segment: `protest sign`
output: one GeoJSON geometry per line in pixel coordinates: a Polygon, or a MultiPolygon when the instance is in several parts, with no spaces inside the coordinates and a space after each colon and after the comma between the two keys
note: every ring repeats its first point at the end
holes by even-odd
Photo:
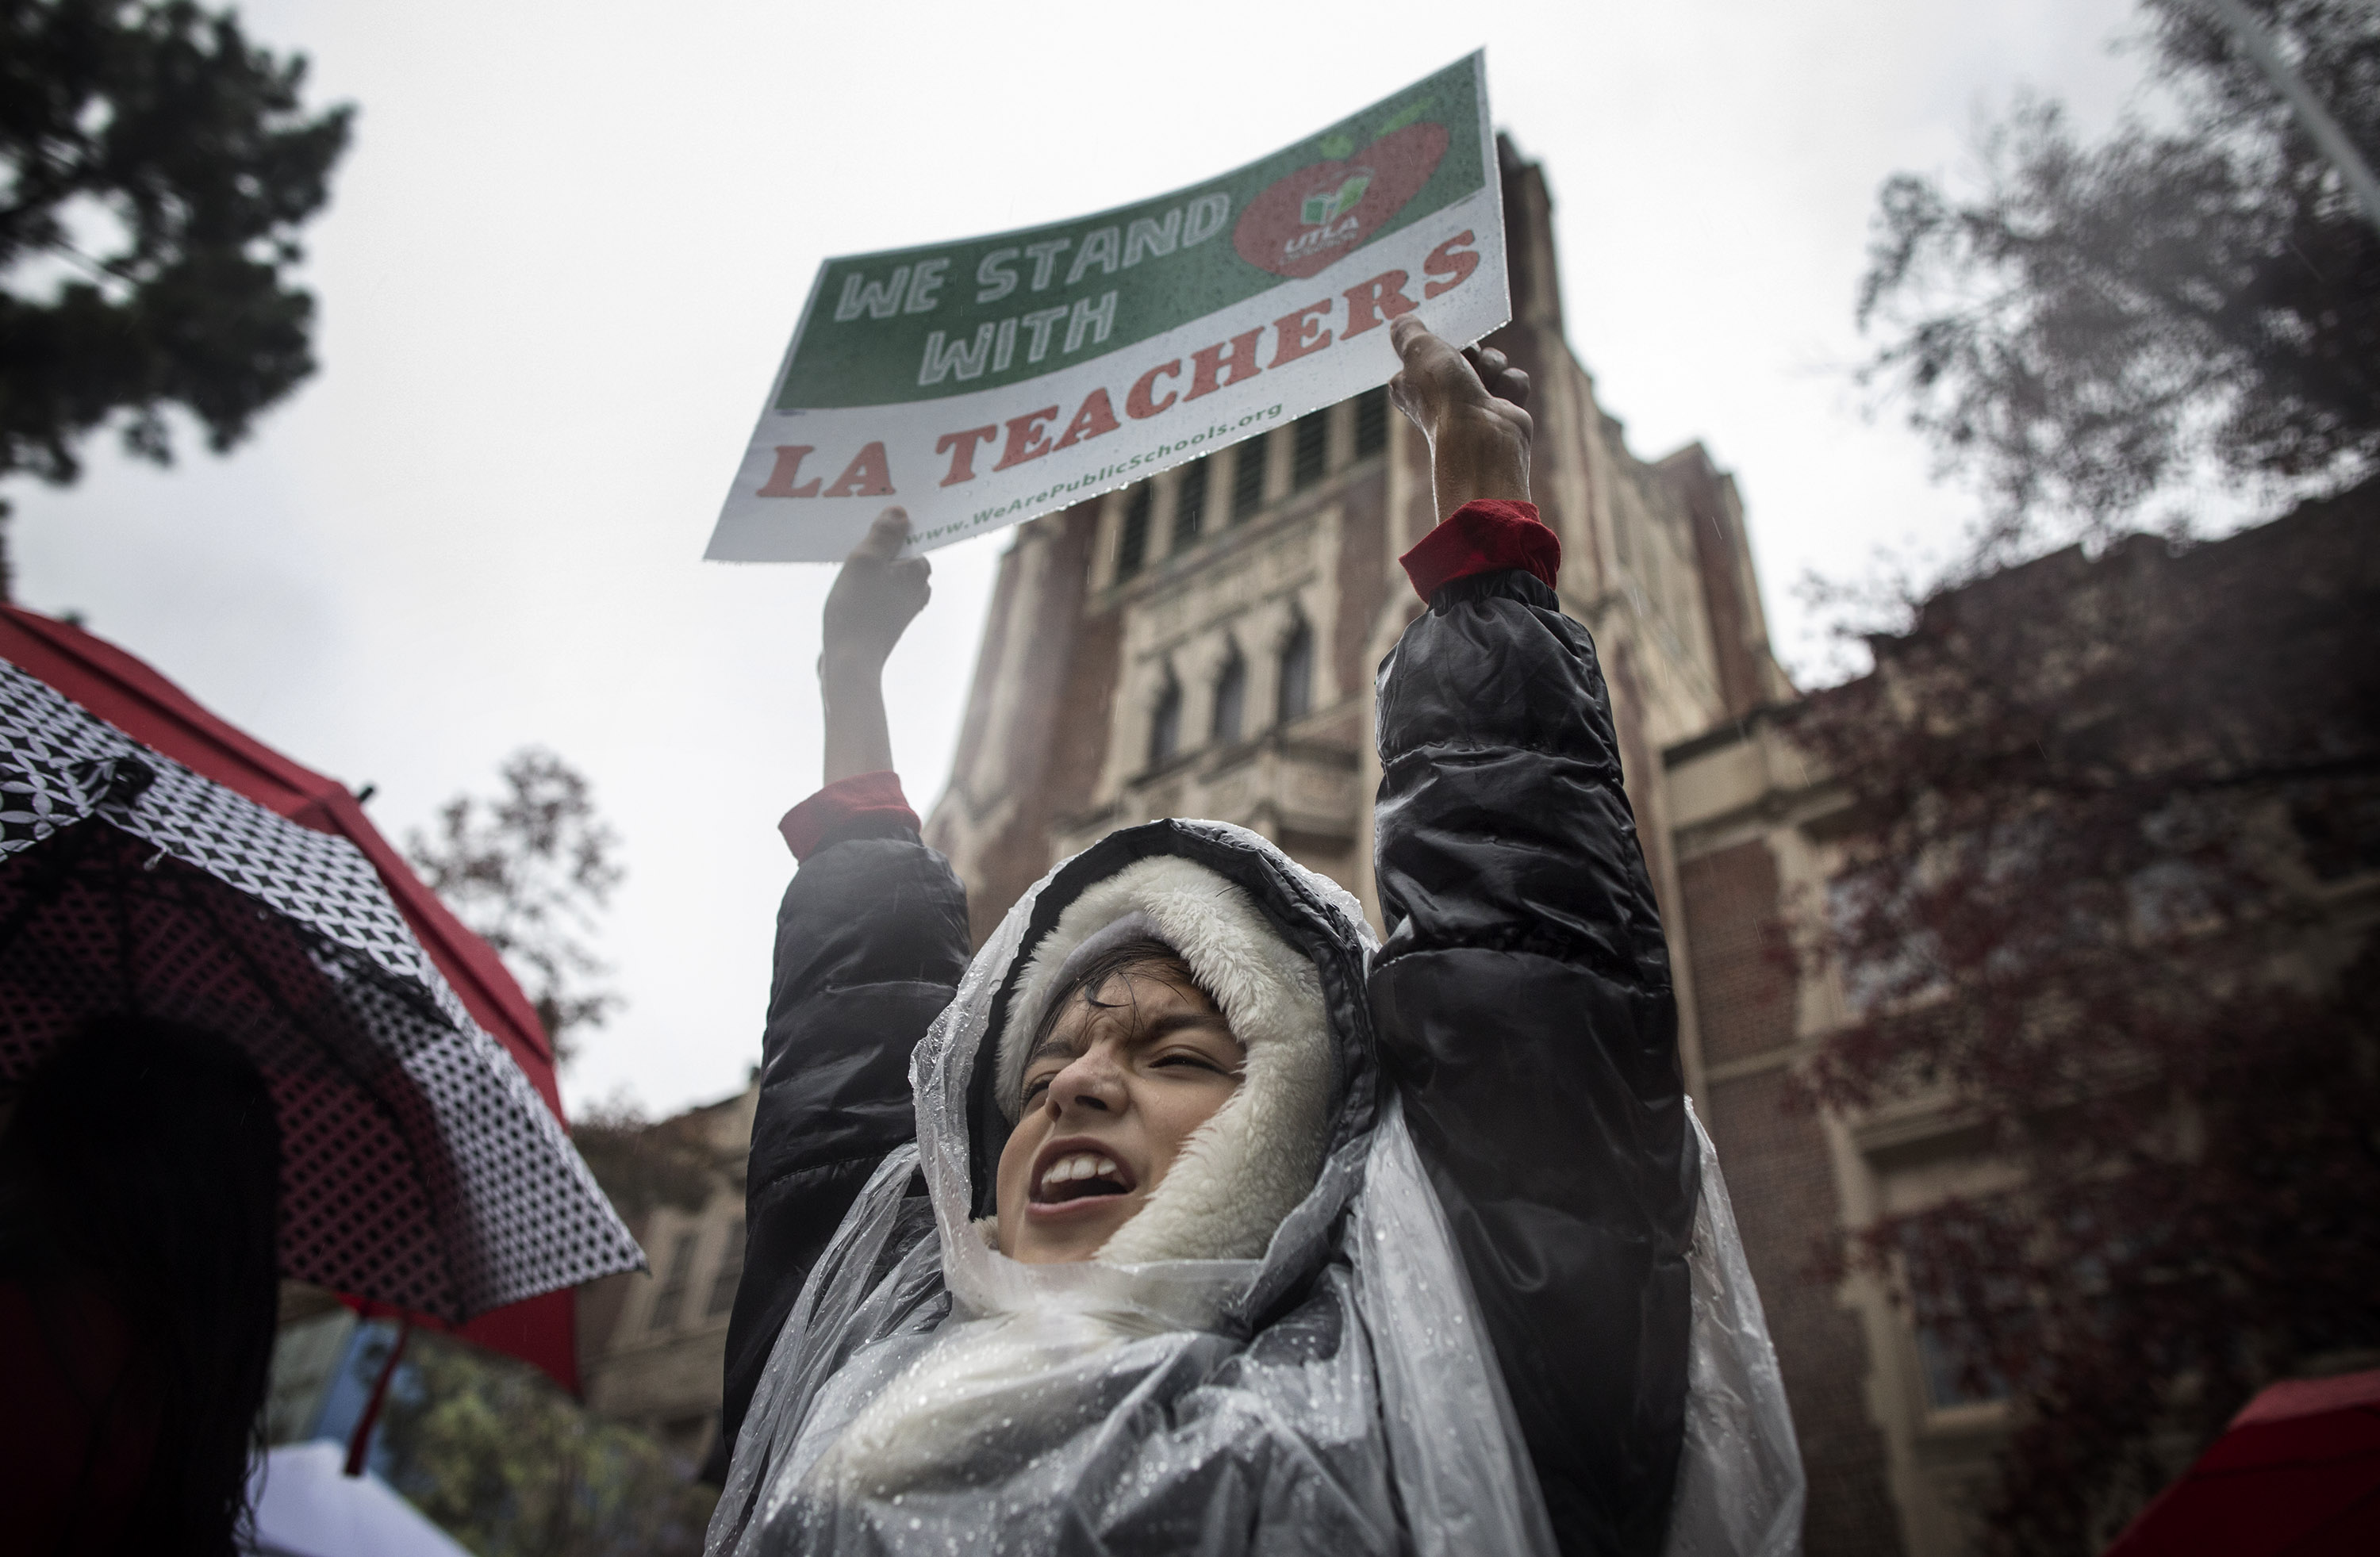
{"type": "Polygon", "coordinates": [[[706,552],[723,561],[837,561],[883,507],[898,502],[912,515],[914,550],[930,549],[1123,486],[1383,382],[1396,370],[1388,321],[1413,311],[1447,339],[1474,341],[1509,318],[1500,187],[1480,53],[1248,166],[1170,194],[1067,222],[952,243],[827,260],[821,267],[706,552]]]}

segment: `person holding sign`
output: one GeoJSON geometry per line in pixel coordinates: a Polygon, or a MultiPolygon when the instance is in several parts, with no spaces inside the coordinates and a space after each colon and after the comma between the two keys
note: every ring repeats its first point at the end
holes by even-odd
{"type": "Polygon", "coordinates": [[[710,1539],[712,1552],[1785,1552],[1798,1547],[1800,1475],[1774,1364],[1713,1158],[1682,1092],[1668,961],[1592,643],[1552,592],[1560,547],[1529,502],[1527,382],[1494,352],[1460,353],[1408,317],[1396,321],[1394,400],[1429,438],[1440,525],[1402,561],[1427,605],[1380,670],[1378,867],[1388,939],[1376,945],[1354,899],[1245,829],[1178,818],[1123,829],[1050,872],[970,960],[964,889],[920,835],[892,771],[879,680],[887,655],[929,597],[926,562],[901,559],[907,517],[888,510],[846,563],[825,607],[826,785],[782,825],[801,866],[783,901],[749,1174],[748,1249],[730,1335],[725,1419],[734,1458],[710,1539]]]}

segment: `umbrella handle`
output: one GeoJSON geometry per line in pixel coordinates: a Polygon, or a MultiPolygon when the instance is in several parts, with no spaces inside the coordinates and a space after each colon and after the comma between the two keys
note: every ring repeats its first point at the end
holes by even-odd
{"type": "Polygon", "coordinates": [[[363,1474],[370,1440],[412,1329],[410,1317],[400,1317],[395,1338],[380,1370],[370,1396],[350,1437],[343,1474],[352,1479],[363,1474]]]}

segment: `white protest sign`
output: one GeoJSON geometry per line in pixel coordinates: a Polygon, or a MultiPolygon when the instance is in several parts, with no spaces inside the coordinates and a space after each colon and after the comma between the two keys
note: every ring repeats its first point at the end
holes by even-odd
{"type": "Polygon", "coordinates": [[[882,508],[897,502],[912,515],[914,550],[931,549],[1140,479],[1386,381],[1396,369],[1387,322],[1413,310],[1449,340],[1475,341],[1509,319],[1500,189],[1481,54],[1476,54],[1309,138],[1248,165],[1169,195],[1051,225],[924,247],[832,260],[822,264],[705,553],[722,561],[840,561],[882,508]]]}

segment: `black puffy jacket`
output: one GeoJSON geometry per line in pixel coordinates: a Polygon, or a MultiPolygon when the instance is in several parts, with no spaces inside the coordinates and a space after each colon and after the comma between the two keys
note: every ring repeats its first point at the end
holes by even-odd
{"type": "MultiPolygon", "coordinates": [[[[1698,1189],[1698,1163],[1684,1112],[1667,955],[1621,771],[1607,694],[1588,634],[1529,573],[1500,571],[1444,585],[1382,667],[1378,690],[1378,882],[1389,933],[1369,976],[1374,1031],[1474,1287],[1560,1546],[1568,1553],[1658,1553],[1666,1527],[1681,1447],[1688,1346],[1687,1250],[1698,1189]]],[[[798,872],[783,905],[749,1178],[747,1263],[729,1333],[723,1430],[732,1442],[802,1281],[872,1169],[913,1134],[906,1052],[951,997],[969,955],[964,888],[909,828],[870,818],[827,838],[798,872]]]]}

